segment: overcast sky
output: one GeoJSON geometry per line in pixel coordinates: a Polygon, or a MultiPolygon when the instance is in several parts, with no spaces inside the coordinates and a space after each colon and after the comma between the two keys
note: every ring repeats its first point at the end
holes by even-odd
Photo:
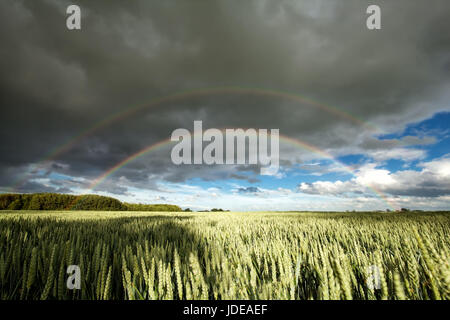
{"type": "Polygon", "coordinates": [[[1,115],[0,138],[0,192],[36,192],[93,193],[112,196],[129,202],[178,204],[184,208],[209,209],[216,207],[234,210],[352,210],[408,208],[419,209],[449,209],[450,199],[450,4],[449,0],[343,1],[298,0],[284,1],[265,0],[245,1],[123,1],[1,0],[0,5],[0,97],[1,115]],[[143,149],[168,138],[177,127],[193,130],[193,120],[202,120],[204,128],[252,128],[279,129],[281,134],[301,142],[297,144],[280,140],[280,169],[276,175],[262,177],[258,166],[232,165],[174,165],[169,157],[173,144],[165,145],[128,162],[103,179],[98,179],[119,163],[143,149]],[[66,27],[66,8],[71,3],[81,7],[81,30],[68,31],[66,27]],[[381,30],[368,30],[366,9],[370,3],[381,7],[381,30]],[[300,147],[301,143],[310,145],[320,152],[300,147]]]}

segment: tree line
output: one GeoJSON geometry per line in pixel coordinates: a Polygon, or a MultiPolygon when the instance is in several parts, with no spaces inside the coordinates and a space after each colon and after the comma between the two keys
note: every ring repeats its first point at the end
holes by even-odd
{"type": "Polygon", "coordinates": [[[176,205],[164,204],[139,204],[123,203],[127,208],[128,211],[163,211],[178,212],[183,211],[180,207],[176,205]]]}
{"type": "Polygon", "coordinates": [[[108,211],[183,211],[178,205],[161,204],[132,204],[123,202],[111,197],[96,195],[75,195],[51,193],[36,193],[34,194],[0,194],[0,210],[85,210],[108,211]]]}

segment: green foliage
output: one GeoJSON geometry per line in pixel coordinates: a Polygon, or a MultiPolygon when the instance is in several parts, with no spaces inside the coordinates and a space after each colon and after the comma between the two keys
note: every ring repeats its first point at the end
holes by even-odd
{"type": "Polygon", "coordinates": [[[19,198],[17,199],[16,199],[10,203],[9,204],[7,208],[9,210],[20,210],[22,208],[23,204],[21,199],[19,198]]]}
{"type": "Polygon", "coordinates": [[[118,200],[114,198],[94,195],[83,195],[78,197],[75,203],[72,207],[72,210],[99,210],[116,211],[120,211],[127,210],[127,207],[118,200]]]}
{"type": "Polygon", "coordinates": [[[180,207],[176,205],[164,204],[138,204],[124,203],[125,207],[126,206],[128,211],[150,211],[171,212],[179,212],[183,211],[180,207]]]}
{"type": "Polygon", "coordinates": [[[96,195],[74,195],[50,193],[39,193],[37,194],[0,194],[0,210],[84,210],[107,211],[171,211],[171,212],[182,211],[180,207],[175,205],[161,204],[133,204],[123,203],[114,198],[96,195]]]}
{"type": "Polygon", "coordinates": [[[181,213],[111,212],[24,212],[4,211],[0,216],[0,300],[19,299],[364,299],[372,300],[391,299],[450,299],[450,276],[449,254],[450,240],[450,213],[315,213],[181,213]],[[81,290],[66,289],[67,265],[77,264],[81,270],[81,290]],[[380,278],[380,288],[371,288],[366,282],[369,276],[367,269],[374,266],[378,267],[380,278]]]}
{"type": "MultiPolygon", "coordinates": [[[[21,202],[22,195],[18,194],[1,194],[0,197],[0,210],[10,209],[9,208],[9,206],[14,202],[17,200],[18,200],[20,204],[21,202]]],[[[16,209],[11,209],[14,210],[16,209]]]]}

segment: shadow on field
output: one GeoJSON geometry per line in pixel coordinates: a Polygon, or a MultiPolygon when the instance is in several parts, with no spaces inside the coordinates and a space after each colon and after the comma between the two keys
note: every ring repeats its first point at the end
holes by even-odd
{"type": "Polygon", "coordinates": [[[172,217],[164,215],[154,215],[156,216],[134,217],[129,217],[104,219],[61,220],[50,217],[38,217],[31,219],[17,219],[12,220],[6,219],[2,221],[3,227],[11,229],[15,233],[25,233],[29,234],[28,240],[31,245],[39,247],[42,241],[44,240],[57,245],[62,245],[68,241],[72,242],[78,238],[89,247],[98,242],[105,242],[112,247],[116,247],[117,243],[133,245],[137,241],[143,245],[146,240],[150,243],[157,245],[170,243],[176,246],[199,242],[199,237],[190,230],[182,223],[194,218],[192,217],[176,216],[172,217]]]}
{"type": "Polygon", "coordinates": [[[192,217],[170,217],[162,215],[154,215],[156,216],[136,217],[129,217],[99,220],[95,220],[87,222],[81,222],[80,228],[87,228],[89,236],[99,239],[106,237],[109,238],[112,242],[118,238],[124,243],[132,245],[136,242],[147,241],[153,245],[164,245],[171,244],[175,246],[178,250],[187,243],[194,243],[199,241],[198,237],[182,223],[192,219],[192,217]]]}
{"type": "MultiPolygon", "coordinates": [[[[53,269],[55,273],[55,281],[59,281],[58,272],[65,282],[64,271],[68,265],[82,263],[83,272],[87,272],[82,281],[83,291],[72,293],[65,289],[65,283],[59,284],[61,292],[51,290],[48,294],[49,299],[98,299],[98,276],[103,272],[102,266],[111,266],[111,299],[125,299],[125,293],[122,284],[122,260],[126,259],[126,265],[129,270],[135,270],[136,260],[140,269],[141,258],[146,258],[146,265],[154,258],[157,266],[160,261],[166,264],[174,265],[174,252],[177,251],[181,264],[188,264],[190,253],[197,254],[205,249],[208,244],[199,232],[194,231],[193,224],[189,222],[194,217],[155,215],[104,219],[60,220],[53,217],[38,217],[30,219],[3,219],[0,225],[0,234],[11,234],[8,243],[5,237],[0,237],[0,244],[5,250],[8,257],[15,255],[14,261],[10,261],[9,269],[14,270],[14,274],[10,271],[6,285],[14,289],[19,282],[19,290],[8,289],[5,297],[12,299],[19,299],[23,290],[20,285],[22,283],[16,275],[22,275],[24,262],[29,261],[26,265],[30,265],[31,251],[36,252],[38,267],[35,283],[27,295],[26,299],[39,299],[47,282],[47,264],[53,247],[55,252],[55,259],[53,259],[53,269]]],[[[145,292],[142,275],[140,279],[135,283],[138,291],[145,292]]]]}

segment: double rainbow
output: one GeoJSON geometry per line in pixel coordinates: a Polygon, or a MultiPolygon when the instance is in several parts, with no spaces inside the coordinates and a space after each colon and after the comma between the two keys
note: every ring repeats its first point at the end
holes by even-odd
{"type": "MultiPolygon", "coordinates": [[[[71,138],[61,145],[51,150],[42,158],[37,163],[34,169],[40,168],[47,162],[54,160],[72,148],[84,139],[103,128],[124,120],[140,111],[150,108],[161,106],[167,103],[182,101],[195,98],[214,95],[231,94],[242,94],[285,99],[307,105],[337,116],[372,132],[377,133],[381,131],[380,129],[367,122],[336,107],[324,104],[301,95],[288,92],[268,89],[243,87],[226,86],[222,87],[204,88],[184,91],[161,97],[152,100],[148,103],[129,107],[124,110],[110,115],[95,123],[71,138]]],[[[162,147],[171,143],[169,138],[150,145],[124,159],[107,170],[99,176],[90,184],[89,189],[93,189],[118,170],[134,160],[162,147]]],[[[280,141],[296,146],[302,149],[307,150],[325,158],[329,159],[340,166],[346,171],[354,175],[353,170],[337,160],[327,152],[296,138],[280,135],[280,141]]],[[[385,201],[388,206],[393,209],[398,207],[386,198],[385,194],[373,187],[368,186],[375,194],[385,201]]],[[[15,183],[10,189],[13,193],[18,188],[26,181],[26,176],[15,183]]]]}
{"type": "MultiPolygon", "coordinates": [[[[63,154],[68,151],[83,140],[101,129],[123,120],[145,109],[161,106],[167,103],[187,100],[200,97],[224,94],[242,94],[276,98],[280,98],[293,101],[307,105],[337,116],[372,132],[381,132],[378,128],[367,122],[336,107],[324,104],[304,96],[288,92],[269,89],[246,87],[223,86],[221,87],[203,88],[199,89],[189,90],[179,92],[154,99],[147,103],[129,107],[123,110],[108,116],[96,122],[78,134],[72,137],[61,145],[51,150],[34,165],[32,170],[38,169],[44,166],[48,162],[56,159],[63,154]]],[[[20,179],[13,183],[12,187],[9,188],[12,193],[25,183],[27,179],[26,175],[20,179]]]]}
{"type": "MultiPolygon", "coordinates": [[[[109,177],[128,164],[148,154],[174,142],[169,138],[168,138],[148,146],[129,156],[111,167],[92,181],[88,188],[89,190],[93,190],[109,177]]],[[[355,173],[353,169],[339,161],[329,153],[302,140],[279,134],[280,141],[301,149],[311,152],[318,155],[322,158],[325,158],[340,166],[345,171],[355,177],[355,173]]],[[[398,205],[392,201],[388,199],[386,195],[375,187],[370,185],[365,186],[370,190],[386,204],[389,208],[394,211],[398,209],[398,205]]],[[[223,132],[226,129],[222,129],[223,132]]]]}

